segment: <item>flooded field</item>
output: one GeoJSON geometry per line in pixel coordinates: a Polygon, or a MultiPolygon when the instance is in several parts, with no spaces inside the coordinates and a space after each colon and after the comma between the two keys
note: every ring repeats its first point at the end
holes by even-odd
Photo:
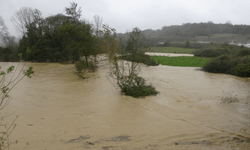
{"type": "MultiPolygon", "coordinates": [[[[229,75],[207,73],[192,67],[173,67],[167,66],[145,67],[142,70],[141,75],[161,93],[156,96],[151,96],[137,99],[127,96],[122,95],[119,89],[113,86],[107,78],[108,65],[100,65],[96,73],[91,74],[92,78],[88,80],[80,80],[72,73],[75,67],[71,64],[67,65],[55,63],[27,63],[26,66],[34,66],[35,75],[30,79],[25,78],[17,85],[10,94],[13,99],[9,105],[0,112],[1,117],[13,113],[15,114],[0,120],[0,126],[2,132],[5,125],[9,125],[17,114],[19,117],[16,122],[17,126],[9,138],[13,141],[18,140],[18,144],[11,145],[12,150],[23,149],[27,141],[29,144],[25,150],[67,150],[76,149],[119,150],[163,150],[167,149],[176,150],[182,149],[191,150],[200,149],[205,150],[209,149],[214,150],[249,150],[250,142],[250,78],[241,78],[229,75]],[[223,91],[237,96],[239,103],[223,104],[219,103],[223,95],[223,91]]],[[[0,66],[6,67],[17,63],[2,63],[1,61],[0,66]]]]}

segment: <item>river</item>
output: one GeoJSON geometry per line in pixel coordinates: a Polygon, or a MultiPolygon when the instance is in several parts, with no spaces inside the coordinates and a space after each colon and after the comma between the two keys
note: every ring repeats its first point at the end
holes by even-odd
{"type": "MultiPolygon", "coordinates": [[[[9,125],[17,114],[19,117],[16,122],[17,125],[10,137],[11,141],[18,140],[18,144],[12,144],[10,149],[15,150],[19,150],[24,148],[27,141],[29,144],[25,150],[69,150],[73,149],[122,150],[163,150],[168,149],[175,150],[184,149],[189,150],[200,149],[205,150],[209,149],[224,150],[249,150],[250,128],[250,78],[241,78],[229,75],[208,73],[201,71],[193,67],[175,67],[167,66],[143,67],[141,75],[160,92],[158,95],[138,99],[127,96],[121,94],[119,89],[114,86],[107,78],[108,66],[104,63],[100,65],[96,73],[90,73],[91,78],[87,80],[80,80],[72,73],[75,67],[71,64],[47,63],[26,63],[26,69],[29,65],[34,67],[35,74],[31,79],[25,78],[16,86],[10,94],[12,98],[11,102],[5,109],[1,110],[1,117],[13,113],[14,114],[1,120],[0,126],[1,132],[5,125],[9,125]],[[223,104],[218,103],[223,95],[223,91],[237,96],[239,103],[223,104]]],[[[17,65],[17,63],[5,63],[1,62],[0,67],[6,67],[12,65],[17,65]]]]}

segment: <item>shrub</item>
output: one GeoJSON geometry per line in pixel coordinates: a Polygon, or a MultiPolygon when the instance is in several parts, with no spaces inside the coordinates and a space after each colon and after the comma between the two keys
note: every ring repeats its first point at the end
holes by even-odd
{"type": "Polygon", "coordinates": [[[139,97],[153,95],[159,94],[158,93],[152,85],[146,85],[145,81],[146,80],[141,77],[135,76],[132,79],[126,78],[120,81],[118,85],[121,89],[122,93],[125,93],[123,94],[128,95],[134,97],[139,97]]]}
{"type": "Polygon", "coordinates": [[[235,74],[236,76],[245,77],[250,77],[250,63],[245,64],[243,63],[239,63],[235,68],[235,74]]]}
{"type": "Polygon", "coordinates": [[[88,66],[88,70],[94,72],[96,71],[97,67],[96,63],[93,61],[89,61],[88,66]]]}
{"type": "Polygon", "coordinates": [[[222,56],[215,58],[211,60],[202,67],[203,70],[208,72],[217,73],[224,73],[231,74],[233,73],[232,69],[233,70],[235,62],[232,60],[231,59],[228,55],[222,55],[222,56]]]}
{"type": "Polygon", "coordinates": [[[104,26],[104,35],[108,35],[104,37],[104,43],[107,43],[103,46],[107,47],[107,54],[109,58],[110,62],[110,71],[108,77],[116,81],[116,85],[120,88],[122,93],[134,97],[146,96],[151,95],[155,95],[158,93],[152,85],[146,85],[145,80],[141,77],[138,76],[140,69],[140,62],[147,62],[144,60],[151,60],[150,56],[146,56],[141,52],[148,50],[148,44],[146,43],[146,39],[142,32],[139,28],[134,28],[132,32],[128,33],[128,39],[124,48],[123,45],[117,45],[116,46],[117,42],[115,42],[116,36],[115,30],[109,28],[104,26]],[[115,55],[118,51],[118,48],[122,52],[129,52],[129,54],[126,54],[119,57],[115,55]],[[128,62],[120,59],[126,59],[132,62],[128,62]]]}
{"type": "Polygon", "coordinates": [[[241,56],[245,56],[250,55],[250,49],[248,48],[243,48],[239,50],[238,55],[241,56]]]}
{"type": "Polygon", "coordinates": [[[223,55],[212,59],[202,67],[203,70],[208,72],[217,73],[223,73],[230,74],[242,77],[250,77],[250,59],[246,57],[239,58],[226,55],[223,55]]]}
{"type": "Polygon", "coordinates": [[[142,63],[149,66],[155,66],[160,65],[153,60],[155,59],[150,58],[150,56],[143,53],[138,53],[135,55],[131,54],[125,55],[124,54],[121,58],[124,60],[140,63],[142,63]]]}
{"type": "Polygon", "coordinates": [[[229,51],[224,49],[219,49],[215,50],[211,49],[205,49],[203,50],[198,50],[194,52],[194,56],[205,57],[216,57],[222,55],[229,54],[229,51]]]}
{"type": "Polygon", "coordinates": [[[89,77],[86,75],[87,69],[87,65],[85,61],[83,60],[80,61],[76,63],[75,62],[75,67],[76,71],[75,69],[74,74],[78,76],[80,79],[85,79],[89,77]]]}
{"type": "Polygon", "coordinates": [[[86,60],[79,60],[79,61],[75,63],[75,69],[74,74],[78,76],[81,79],[85,79],[90,77],[87,76],[87,72],[91,72],[89,71],[95,72],[97,68],[97,67],[96,63],[98,62],[93,59],[91,59],[87,64],[86,60]]]}

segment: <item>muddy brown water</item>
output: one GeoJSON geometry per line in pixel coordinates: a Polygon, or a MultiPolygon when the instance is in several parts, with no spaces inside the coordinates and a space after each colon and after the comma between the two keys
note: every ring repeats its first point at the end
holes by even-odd
{"type": "MultiPolygon", "coordinates": [[[[11,103],[6,108],[1,111],[1,116],[5,116],[14,112],[14,114],[1,120],[0,125],[1,131],[4,129],[3,125],[9,125],[15,117],[15,115],[20,115],[16,122],[17,126],[9,138],[13,141],[18,140],[18,144],[11,145],[12,150],[24,148],[26,142],[28,142],[27,150],[58,150],[84,149],[111,150],[144,150],[185,149],[189,150],[200,149],[214,149],[219,150],[226,149],[249,150],[250,120],[250,78],[241,78],[229,75],[207,73],[192,67],[173,67],[167,66],[145,67],[142,70],[141,75],[161,93],[156,96],[151,96],[137,99],[127,96],[121,94],[119,89],[113,86],[107,78],[108,66],[102,65],[98,68],[97,72],[91,74],[92,78],[88,80],[80,80],[72,73],[75,67],[71,64],[45,63],[27,63],[25,67],[34,66],[35,74],[31,79],[25,78],[16,86],[10,94],[12,98],[11,103]],[[223,91],[231,93],[239,98],[239,103],[223,104],[218,103],[222,96],[223,91]]],[[[0,66],[6,67],[17,63],[5,63],[1,62],[0,66]]]]}

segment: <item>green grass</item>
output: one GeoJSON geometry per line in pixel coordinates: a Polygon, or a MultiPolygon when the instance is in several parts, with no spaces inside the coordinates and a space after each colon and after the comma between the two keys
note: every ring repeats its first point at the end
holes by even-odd
{"type": "Polygon", "coordinates": [[[207,63],[211,58],[195,57],[184,56],[178,57],[174,57],[158,56],[151,56],[155,61],[156,62],[162,65],[176,66],[189,67],[201,67],[207,63]]]}
{"type": "Polygon", "coordinates": [[[153,52],[168,53],[175,53],[188,54],[192,54],[195,49],[184,48],[174,47],[151,47],[151,50],[147,52],[153,52]]]}

